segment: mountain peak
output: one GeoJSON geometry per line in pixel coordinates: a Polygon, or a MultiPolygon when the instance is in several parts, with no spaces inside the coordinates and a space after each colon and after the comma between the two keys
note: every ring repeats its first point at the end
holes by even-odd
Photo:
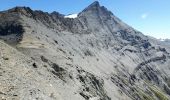
{"type": "Polygon", "coordinates": [[[27,7],[24,6],[24,7],[17,6],[13,8],[8,10],[10,12],[20,12],[25,11],[32,12],[31,8],[27,7]]]}
{"type": "Polygon", "coordinates": [[[88,11],[91,10],[89,11],[94,10],[92,11],[97,10],[100,8],[100,5],[98,1],[95,1],[86,8],[81,12],[85,12],[88,11]]]}
{"type": "Polygon", "coordinates": [[[95,14],[101,14],[101,16],[105,15],[103,16],[109,16],[114,14],[105,7],[100,5],[101,4],[97,1],[95,1],[87,7],[81,12],[77,15],[80,16],[84,15],[82,16],[92,14],[94,15],[95,14]],[[88,13],[89,14],[87,14],[87,13],[88,13]]]}
{"type": "Polygon", "coordinates": [[[33,14],[33,10],[32,12],[31,8],[27,7],[23,6],[25,7],[16,6],[18,7],[15,7],[11,9],[7,10],[7,12],[12,12],[19,13],[23,14],[27,16],[31,16],[33,14]]]}
{"type": "Polygon", "coordinates": [[[91,7],[95,6],[96,7],[100,7],[100,3],[98,1],[94,1],[90,6],[91,7]]]}

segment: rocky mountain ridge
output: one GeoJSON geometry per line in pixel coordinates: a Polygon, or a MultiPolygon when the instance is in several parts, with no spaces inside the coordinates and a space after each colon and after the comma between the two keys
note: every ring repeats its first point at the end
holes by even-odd
{"type": "Polygon", "coordinates": [[[169,65],[170,63],[169,46],[162,45],[160,42],[144,35],[123,22],[105,7],[100,6],[99,2],[96,1],[80,12],[76,18],[66,18],[61,14],[57,12],[48,13],[41,11],[34,11],[27,7],[17,7],[4,11],[0,12],[0,43],[1,47],[0,52],[0,66],[1,70],[0,81],[0,96],[2,99],[17,100],[90,100],[168,100],[170,97],[170,72],[169,65]]]}

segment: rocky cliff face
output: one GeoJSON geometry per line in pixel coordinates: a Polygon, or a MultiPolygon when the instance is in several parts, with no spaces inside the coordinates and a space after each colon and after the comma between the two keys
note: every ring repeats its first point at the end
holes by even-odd
{"type": "Polygon", "coordinates": [[[86,100],[162,100],[168,100],[170,97],[170,63],[169,46],[161,44],[158,40],[154,40],[149,37],[145,36],[140,32],[136,30],[124,23],[111,12],[97,2],[94,2],[78,14],[77,18],[66,18],[58,12],[48,13],[40,11],[34,11],[27,7],[16,7],[6,11],[0,12],[0,70],[0,98],[10,100],[86,100]]]}

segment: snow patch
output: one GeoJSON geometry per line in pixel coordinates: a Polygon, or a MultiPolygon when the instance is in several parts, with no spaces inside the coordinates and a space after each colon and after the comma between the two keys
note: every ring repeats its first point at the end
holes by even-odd
{"type": "Polygon", "coordinates": [[[159,39],[159,41],[165,41],[167,39],[159,39]]]}
{"type": "Polygon", "coordinates": [[[70,14],[66,16],[64,17],[66,18],[77,18],[78,14],[70,14]]]}

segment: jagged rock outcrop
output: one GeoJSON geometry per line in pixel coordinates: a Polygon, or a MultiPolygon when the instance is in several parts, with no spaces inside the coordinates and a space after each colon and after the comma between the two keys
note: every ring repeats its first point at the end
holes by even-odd
{"type": "Polygon", "coordinates": [[[80,12],[76,18],[66,18],[61,14],[57,12],[48,13],[41,11],[34,11],[27,7],[16,7],[9,10],[0,12],[0,70],[0,99],[27,100],[107,100],[168,100],[170,97],[170,72],[169,65],[170,63],[169,46],[163,44],[159,41],[146,36],[123,22],[105,7],[100,6],[99,2],[96,1],[80,12]]]}

